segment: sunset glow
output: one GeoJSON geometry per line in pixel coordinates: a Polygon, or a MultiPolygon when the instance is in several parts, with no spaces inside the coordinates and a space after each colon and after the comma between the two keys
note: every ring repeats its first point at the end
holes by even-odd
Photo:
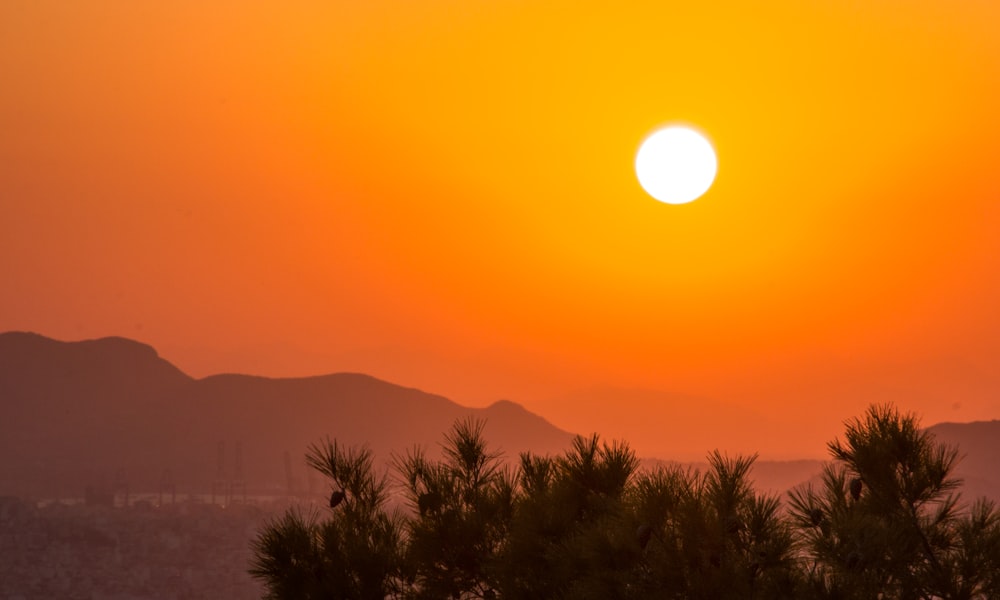
{"type": "Polygon", "coordinates": [[[197,378],[224,371],[280,376],[356,371],[479,406],[505,397],[569,430],[630,439],[642,455],[699,457],[714,447],[775,457],[823,456],[825,442],[871,401],[894,399],[933,422],[1000,416],[1000,183],[1000,3],[938,1],[841,3],[782,0],[766,3],[365,1],[67,2],[44,1],[0,4],[0,331],[26,330],[69,341],[120,334],[153,345],[163,357],[197,378]],[[691,123],[715,145],[720,170],[705,197],[679,208],[652,201],[636,180],[636,152],[643,137],[669,123],[691,123]]]}

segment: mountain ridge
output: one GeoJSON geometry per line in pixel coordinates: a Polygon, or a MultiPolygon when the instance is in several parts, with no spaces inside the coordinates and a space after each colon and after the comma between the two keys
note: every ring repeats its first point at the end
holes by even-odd
{"type": "MultiPolygon", "coordinates": [[[[279,378],[237,373],[219,373],[196,379],[182,372],[148,344],[116,336],[71,342],[59,341],[31,332],[0,332],[0,393],[6,418],[0,421],[0,494],[35,496],[79,496],[86,486],[109,487],[122,477],[134,488],[151,490],[163,485],[167,473],[179,491],[204,492],[220,480],[242,480],[251,488],[275,493],[307,489],[310,476],[302,464],[307,445],[328,438],[373,449],[380,465],[387,465],[392,456],[419,446],[438,453],[443,436],[457,419],[483,419],[487,442],[513,460],[522,450],[542,454],[562,454],[574,436],[516,402],[502,398],[483,408],[464,407],[443,396],[355,372],[338,372],[303,377],[279,378]]],[[[962,457],[957,474],[966,480],[966,493],[1000,498],[1000,483],[993,470],[1000,446],[1000,420],[939,424],[926,428],[944,443],[959,445],[962,457]]],[[[757,461],[752,475],[760,489],[779,493],[810,479],[809,470],[820,471],[822,460],[757,461]]],[[[644,464],[675,463],[698,467],[702,463],[645,457],[644,464]]]]}
{"type": "Polygon", "coordinates": [[[337,373],[295,378],[275,378],[227,372],[196,379],[186,375],[146,344],[116,337],[66,343],[29,332],[0,332],[0,392],[8,418],[0,421],[0,495],[80,495],[86,486],[112,486],[122,476],[135,488],[156,489],[168,475],[180,490],[205,491],[218,479],[241,479],[253,488],[284,491],[309,479],[302,462],[307,445],[329,437],[350,445],[368,445],[382,462],[417,445],[435,454],[443,435],[454,422],[462,418],[484,419],[487,440],[515,459],[518,452],[560,453],[573,437],[520,405],[502,400],[484,408],[463,407],[442,396],[388,382],[363,373],[337,373]]]}

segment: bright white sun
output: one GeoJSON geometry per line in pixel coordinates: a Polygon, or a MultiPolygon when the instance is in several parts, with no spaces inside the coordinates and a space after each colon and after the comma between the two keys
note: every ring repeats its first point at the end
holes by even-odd
{"type": "Polygon", "coordinates": [[[668,204],[681,204],[690,202],[702,196],[713,183],[717,170],[717,158],[709,141],[699,133],[689,128],[680,126],[669,126],[653,132],[641,144],[635,159],[635,168],[638,180],[643,189],[655,199],[668,204]]]}

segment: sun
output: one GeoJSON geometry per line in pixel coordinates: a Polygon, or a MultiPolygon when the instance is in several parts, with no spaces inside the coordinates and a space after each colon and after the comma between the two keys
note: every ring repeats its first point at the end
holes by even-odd
{"type": "Polygon", "coordinates": [[[655,131],[643,140],[636,155],[635,162],[636,175],[642,188],[655,199],[668,204],[684,204],[701,197],[710,187],[714,181],[718,165],[715,152],[709,141],[695,130],[681,126],[670,126],[655,131]]]}

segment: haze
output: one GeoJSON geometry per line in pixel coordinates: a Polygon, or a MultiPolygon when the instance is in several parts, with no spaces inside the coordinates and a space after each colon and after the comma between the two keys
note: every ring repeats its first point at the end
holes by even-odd
{"type": "Polygon", "coordinates": [[[709,449],[759,451],[768,458],[822,458],[825,443],[870,402],[890,400],[932,422],[992,419],[1000,415],[1000,275],[1000,179],[995,162],[1000,153],[1000,6],[985,2],[755,3],[550,3],[364,2],[10,2],[0,3],[0,331],[33,331],[62,341],[117,336],[141,340],[192,377],[234,372],[278,377],[356,371],[477,407],[510,398],[565,430],[625,438],[644,456],[698,459],[709,449]],[[682,210],[653,201],[638,186],[631,166],[637,144],[651,129],[673,121],[693,123],[711,135],[723,165],[708,195],[682,210]],[[689,422],[685,436],[662,436],[663,423],[689,422]]]}

